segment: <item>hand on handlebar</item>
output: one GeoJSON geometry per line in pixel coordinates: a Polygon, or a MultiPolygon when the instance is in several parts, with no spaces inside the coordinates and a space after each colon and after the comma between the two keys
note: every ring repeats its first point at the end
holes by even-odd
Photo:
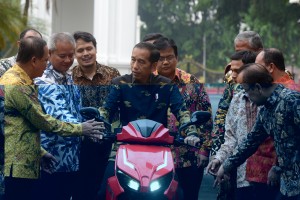
{"type": "Polygon", "coordinates": [[[91,137],[98,139],[102,139],[102,136],[105,129],[104,124],[103,122],[98,122],[93,119],[94,120],[89,120],[85,122],[82,123],[82,131],[83,135],[91,137]]]}
{"type": "Polygon", "coordinates": [[[197,146],[197,145],[200,141],[199,137],[198,137],[194,135],[189,135],[191,136],[187,136],[184,140],[184,144],[185,143],[192,146],[197,146]]]}

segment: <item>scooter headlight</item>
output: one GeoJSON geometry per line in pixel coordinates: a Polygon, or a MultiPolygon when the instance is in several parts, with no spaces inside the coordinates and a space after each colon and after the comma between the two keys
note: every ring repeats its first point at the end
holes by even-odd
{"type": "Polygon", "coordinates": [[[139,190],[140,186],[139,182],[128,175],[120,170],[117,170],[117,176],[121,186],[124,187],[129,188],[133,190],[137,191],[139,190]]]}
{"type": "Polygon", "coordinates": [[[161,188],[161,185],[159,181],[153,181],[150,185],[150,191],[152,192],[157,190],[161,188]]]}

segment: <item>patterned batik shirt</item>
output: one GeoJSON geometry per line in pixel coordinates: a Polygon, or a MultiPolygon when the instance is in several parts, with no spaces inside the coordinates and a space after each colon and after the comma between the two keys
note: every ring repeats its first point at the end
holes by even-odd
{"type": "Polygon", "coordinates": [[[41,152],[40,139],[40,130],[57,133],[64,136],[77,135],[82,135],[82,128],[81,124],[72,124],[60,121],[44,113],[38,100],[38,96],[36,88],[33,84],[33,82],[23,69],[16,65],[15,65],[5,73],[0,79],[0,84],[4,85],[5,97],[4,107],[5,111],[5,124],[4,128],[5,140],[5,167],[4,172],[5,176],[10,176],[18,178],[22,178],[37,179],[40,174],[40,158],[45,152],[41,152]]]}
{"type": "MultiPolygon", "coordinates": [[[[44,111],[48,114],[64,122],[77,123],[81,123],[81,117],[79,113],[81,106],[81,101],[79,89],[76,85],[73,84],[72,77],[70,74],[63,74],[55,70],[52,65],[49,65],[40,78],[36,78],[34,82],[38,85],[39,95],[39,100],[44,111]]],[[[79,170],[80,139],[81,138],[77,136],[67,137],[63,137],[56,134],[42,131],[41,134],[41,144],[44,149],[55,157],[58,162],[55,163],[55,172],[70,172],[79,170]]]]}
{"type": "Polygon", "coordinates": [[[239,146],[236,153],[223,162],[224,169],[226,173],[243,163],[248,157],[254,153],[259,145],[269,136],[273,136],[279,166],[282,170],[280,184],[280,190],[283,195],[292,196],[300,195],[300,93],[286,88],[282,85],[278,85],[258,114],[257,119],[253,128],[246,138],[239,146]]]}
{"type": "MultiPolygon", "coordinates": [[[[167,127],[167,112],[169,107],[181,124],[186,123],[190,121],[190,112],[187,110],[182,97],[176,85],[171,84],[171,80],[159,75],[151,75],[149,84],[141,84],[135,83],[132,74],[118,77],[112,80],[110,92],[105,101],[104,105],[100,109],[101,114],[107,119],[110,119],[110,115],[114,113],[120,108],[120,119],[122,127],[130,122],[139,119],[149,119],[160,123],[167,127]]],[[[191,125],[186,132],[195,133],[195,127],[191,125]]]]}
{"type": "MultiPolygon", "coordinates": [[[[171,81],[178,86],[180,92],[185,102],[187,109],[192,113],[196,111],[209,111],[211,114],[211,106],[210,101],[203,84],[199,82],[199,81],[195,76],[188,73],[182,70],[177,68],[176,70],[174,79],[171,81]]],[[[172,146],[172,151],[174,159],[174,163],[176,168],[188,167],[197,164],[197,158],[199,154],[204,155],[208,157],[211,146],[211,141],[212,119],[203,126],[197,126],[197,132],[199,137],[203,143],[199,149],[191,147],[183,146],[176,147],[172,146]]],[[[172,132],[178,132],[179,123],[169,109],[168,114],[168,129],[172,132]]],[[[157,71],[154,73],[157,74],[157,71]]]]}
{"type": "Polygon", "coordinates": [[[213,140],[211,151],[211,153],[212,159],[216,153],[224,142],[225,128],[225,121],[228,110],[232,99],[234,95],[241,91],[242,87],[238,84],[232,83],[228,83],[230,84],[227,84],[222,96],[219,102],[214,121],[212,135],[212,142],[213,140]]]}
{"type": "Polygon", "coordinates": [[[80,86],[80,88],[82,99],[82,104],[85,108],[90,106],[94,107],[98,107],[102,106],[103,102],[109,91],[109,85],[111,84],[111,80],[116,77],[120,76],[120,74],[118,70],[114,68],[110,67],[97,63],[97,66],[96,73],[92,79],[92,80],[85,76],[81,68],[81,66],[76,66],[74,67],[72,72],[74,83],[80,86]]]}
{"type": "Polygon", "coordinates": [[[4,90],[3,85],[0,85],[0,199],[2,194],[3,196],[4,194],[4,176],[3,172],[4,160],[4,90]]]}
{"type": "Polygon", "coordinates": [[[0,77],[9,69],[14,65],[16,64],[16,57],[18,56],[11,56],[13,57],[5,58],[0,60],[0,77]]]}
{"type": "MultiPolygon", "coordinates": [[[[234,95],[227,113],[226,117],[225,126],[225,130],[226,128],[224,139],[225,141],[215,155],[215,159],[218,159],[221,163],[230,156],[237,151],[237,146],[242,143],[242,142],[246,137],[248,132],[250,132],[256,118],[258,108],[255,104],[251,102],[246,93],[242,89],[238,94],[234,95]]],[[[237,188],[250,186],[250,183],[246,179],[246,162],[245,162],[237,168],[237,188]]]]}

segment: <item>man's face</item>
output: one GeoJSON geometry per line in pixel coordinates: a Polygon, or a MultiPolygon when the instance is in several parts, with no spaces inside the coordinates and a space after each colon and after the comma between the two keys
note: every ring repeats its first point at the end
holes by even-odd
{"type": "Polygon", "coordinates": [[[231,68],[230,68],[232,72],[231,76],[235,83],[237,83],[237,77],[238,73],[237,72],[239,68],[243,65],[243,62],[240,60],[232,60],[231,63],[231,68]]]}
{"type": "Polygon", "coordinates": [[[73,63],[74,59],[74,54],[75,48],[71,43],[66,41],[62,42],[58,41],[56,44],[56,49],[51,51],[49,51],[50,56],[49,59],[50,62],[53,66],[55,70],[59,72],[64,73],[70,68],[73,63]]]}
{"type": "Polygon", "coordinates": [[[80,39],[79,38],[76,42],[76,46],[75,53],[76,58],[80,66],[85,67],[87,67],[92,66],[96,64],[96,57],[97,51],[95,47],[92,42],[85,42],[84,40],[80,39]]]}
{"type": "Polygon", "coordinates": [[[151,63],[149,60],[150,56],[150,51],[146,49],[134,48],[132,52],[131,61],[131,69],[134,80],[141,83],[145,83],[148,81],[151,74],[153,70],[154,67],[155,69],[155,63],[151,63]]]}
{"type": "Polygon", "coordinates": [[[40,58],[37,58],[33,57],[34,73],[34,77],[31,78],[41,77],[43,75],[44,71],[46,68],[49,57],[49,51],[47,46],[45,46],[44,49],[44,53],[43,57],[39,59],[40,58]]]}
{"type": "Polygon", "coordinates": [[[235,45],[235,51],[241,51],[243,50],[256,51],[250,47],[252,46],[250,46],[248,41],[244,41],[240,40],[236,42],[235,45]]]}
{"type": "Polygon", "coordinates": [[[162,75],[163,76],[169,77],[173,77],[175,74],[177,63],[178,62],[176,56],[175,56],[173,48],[169,48],[160,51],[160,58],[158,62],[157,68],[158,74],[162,75]]]}
{"type": "Polygon", "coordinates": [[[243,72],[242,72],[238,75],[237,80],[240,84],[241,83],[242,86],[245,91],[248,95],[250,100],[257,105],[260,106],[265,104],[267,99],[264,94],[264,92],[259,84],[251,84],[243,83],[243,78],[242,80],[243,72]]]}

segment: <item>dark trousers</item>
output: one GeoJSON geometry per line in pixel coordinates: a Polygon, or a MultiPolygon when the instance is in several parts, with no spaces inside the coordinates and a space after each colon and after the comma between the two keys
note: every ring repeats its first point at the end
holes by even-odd
{"type": "Polygon", "coordinates": [[[42,171],[39,185],[38,185],[36,193],[39,195],[39,199],[48,200],[70,200],[70,198],[76,199],[77,192],[80,190],[82,183],[80,183],[78,177],[79,173],[77,172],[57,172],[52,174],[48,174],[47,172],[42,171]]]}
{"type": "Polygon", "coordinates": [[[38,199],[35,193],[34,189],[37,185],[39,181],[36,179],[12,178],[14,177],[5,177],[5,192],[4,199],[7,200],[38,200],[38,199]]]}
{"type": "Polygon", "coordinates": [[[79,195],[77,200],[95,200],[97,196],[97,192],[99,191],[102,181],[103,177],[108,161],[109,156],[111,151],[112,144],[106,141],[101,143],[94,142],[88,139],[84,139],[81,145],[80,162],[80,177],[81,187],[79,195]]]}
{"type": "Polygon", "coordinates": [[[275,200],[300,200],[300,195],[298,195],[291,197],[286,196],[282,194],[279,194],[277,199],[275,200]]]}
{"type": "Polygon", "coordinates": [[[178,178],[179,187],[181,187],[178,189],[181,189],[183,194],[181,195],[184,197],[180,197],[181,199],[188,200],[198,200],[198,196],[203,176],[204,169],[203,168],[199,168],[195,166],[190,166],[192,167],[177,168],[176,170],[176,174],[178,178]]]}
{"type": "Polygon", "coordinates": [[[235,194],[236,186],[236,170],[232,170],[231,174],[230,172],[230,177],[229,181],[224,181],[221,183],[220,184],[217,197],[217,200],[235,200],[236,196],[235,194]]]}
{"type": "Polygon", "coordinates": [[[272,187],[262,183],[252,183],[252,185],[251,186],[238,188],[236,190],[236,200],[254,200],[252,199],[259,200],[276,200],[276,199],[280,192],[278,187],[272,187]]]}

